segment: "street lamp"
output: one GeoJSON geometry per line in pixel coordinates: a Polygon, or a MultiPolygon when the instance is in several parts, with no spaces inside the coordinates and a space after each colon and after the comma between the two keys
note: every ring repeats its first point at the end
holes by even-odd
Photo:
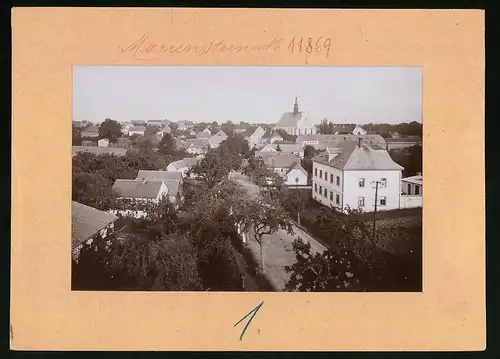
{"type": "Polygon", "coordinates": [[[299,178],[297,177],[296,176],[295,180],[297,187],[296,186],[297,198],[297,222],[299,226],[300,224],[300,213],[299,209],[300,201],[299,202],[300,196],[298,185],[299,178]]]}

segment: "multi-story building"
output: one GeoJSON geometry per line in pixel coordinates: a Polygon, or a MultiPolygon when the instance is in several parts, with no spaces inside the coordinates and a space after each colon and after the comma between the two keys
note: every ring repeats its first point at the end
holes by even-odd
{"type": "Polygon", "coordinates": [[[340,210],[344,210],[348,207],[354,209],[359,208],[366,212],[374,212],[375,204],[375,196],[377,196],[377,210],[400,209],[401,185],[401,172],[403,167],[394,162],[386,150],[378,147],[374,148],[366,144],[362,144],[360,139],[359,142],[347,141],[340,143],[334,148],[328,148],[322,153],[313,157],[312,196],[315,200],[327,206],[332,206],[340,210]]]}

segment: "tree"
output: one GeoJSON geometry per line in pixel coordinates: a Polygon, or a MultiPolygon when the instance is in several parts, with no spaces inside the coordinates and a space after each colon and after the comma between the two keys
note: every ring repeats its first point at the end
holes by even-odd
{"type": "Polygon", "coordinates": [[[216,131],[218,129],[218,125],[217,121],[213,121],[211,124],[211,127],[212,131],[216,131]]]}
{"type": "Polygon", "coordinates": [[[168,134],[164,134],[161,140],[158,145],[158,152],[164,155],[171,156],[173,156],[176,151],[176,145],[175,141],[172,136],[173,135],[166,133],[168,134]]]}
{"type": "Polygon", "coordinates": [[[331,121],[329,122],[326,118],[322,120],[322,121],[318,127],[318,132],[321,134],[334,134],[335,130],[334,125],[331,121]]]}
{"type": "Polygon", "coordinates": [[[264,240],[264,235],[271,235],[281,229],[286,230],[288,234],[293,234],[293,227],[287,212],[278,201],[272,200],[271,197],[264,193],[256,198],[252,199],[245,203],[246,215],[242,220],[242,226],[246,232],[247,231],[251,230],[254,238],[259,245],[260,249],[260,254],[261,270],[265,273],[265,266],[263,254],[264,240]]]}
{"type": "Polygon", "coordinates": [[[81,129],[73,124],[72,125],[72,145],[75,146],[80,146],[82,142],[81,129]]]}
{"type": "Polygon", "coordinates": [[[309,159],[313,157],[315,155],[316,151],[314,147],[310,145],[306,145],[304,148],[304,157],[309,159]]]}
{"type": "Polygon", "coordinates": [[[218,155],[222,152],[215,149],[207,152],[203,159],[193,166],[189,172],[194,174],[198,176],[204,181],[209,188],[211,188],[224,179],[228,178],[228,176],[231,170],[231,163],[228,162],[228,157],[222,158],[218,155]]]}
{"type": "Polygon", "coordinates": [[[266,165],[262,158],[253,156],[248,160],[248,164],[242,172],[246,175],[260,187],[267,185],[271,179],[271,178],[274,173],[270,167],[266,165]]]}
{"type": "Polygon", "coordinates": [[[277,152],[281,152],[282,151],[279,144],[277,144],[276,152],[277,150],[277,152]]]}
{"type": "Polygon", "coordinates": [[[146,127],[146,131],[145,135],[147,136],[154,135],[159,132],[161,128],[159,126],[155,125],[149,125],[146,127]]]}
{"type": "Polygon", "coordinates": [[[114,143],[120,138],[122,134],[121,129],[121,125],[116,121],[106,118],[100,125],[98,130],[99,132],[99,137],[102,138],[107,138],[110,142],[114,143]]]}
{"type": "Polygon", "coordinates": [[[169,124],[170,130],[171,128],[171,133],[172,137],[177,137],[179,134],[179,124],[176,122],[172,122],[169,124]]]}
{"type": "Polygon", "coordinates": [[[345,247],[338,247],[334,250],[327,250],[321,253],[311,253],[311,247],[310,243],[304,243],[300,237],[292,243],[296,258],[296,262],[291,266],[286,266],[285,270],[291,273],[290,280],[285,284],[285,289],[289,291],[361,291],[365,289],[357,276],[357,261],[353,254],[348,252],[345,247]]]}

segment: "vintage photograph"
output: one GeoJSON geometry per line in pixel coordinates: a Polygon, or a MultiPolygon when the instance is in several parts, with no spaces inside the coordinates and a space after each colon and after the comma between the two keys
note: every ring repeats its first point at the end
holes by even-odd
{"type": "Polygon", "coordinates": [[[72,290],[115,291],[409,292],[422,292],[422,208],[423,204],[422,137],[422,67],[136,66],[74,66],[73,73],[72,155],[72,290]]]}

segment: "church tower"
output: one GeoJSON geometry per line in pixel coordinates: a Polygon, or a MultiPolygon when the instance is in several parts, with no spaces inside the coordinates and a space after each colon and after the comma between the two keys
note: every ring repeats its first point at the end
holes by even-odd
{"type": "Polygon", "coordinates": [[[297,95],[295,98],[295,101],[293,110],[294,116],[297,115],[298,115],[299,111],[298,103],[297,99],[297,95]]]}

